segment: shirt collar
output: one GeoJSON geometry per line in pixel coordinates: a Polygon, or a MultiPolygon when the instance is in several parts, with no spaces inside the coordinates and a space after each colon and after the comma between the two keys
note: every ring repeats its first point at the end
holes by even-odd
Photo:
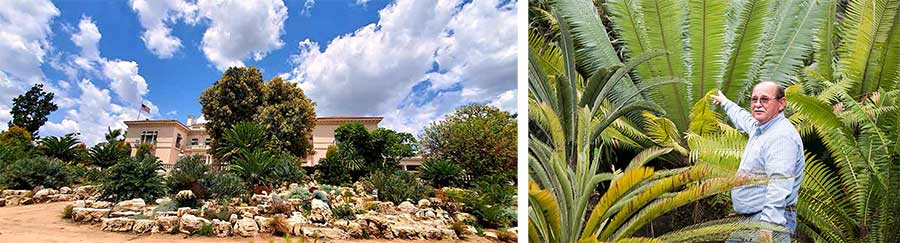
{"type": "Polygon", "coordinates": [[[757,121],[757,130],[761,131],[759,132],[764,132],[769,128],[773,126],[773,124],[783,119],[785,119],[783,112],[779,112],[777,115],[763,125],[759,125],[757,121]]]}

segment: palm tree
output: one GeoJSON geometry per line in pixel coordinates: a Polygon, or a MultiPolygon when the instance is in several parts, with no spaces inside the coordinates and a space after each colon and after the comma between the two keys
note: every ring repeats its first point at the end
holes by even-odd
{"type": "Polygon", "coordinates": [[[65,162],[70,162],[79,158],[78,146],[80,142],[72,132],[61,137],[49,136],[40,140],[38,148],[43,154],[50,157],[59,159],[65,162]]]}
{"type": "Polygon", "coordinates": [[[421,178],[432,183],[430,184],[436,188],[442,188],[448,186],[456,185],[461,181],[461,177],[463,174],[462,168],[458,165],[447,160],[430,160],[423,163],[420,168],[421,178]]]}
{"type": "Polygon", "coordinates": [[[807,124],[806,129],[800,129],[802,135],[821,139],[827,149],[828,156],[808,162],[798,204],[798,230],[818,242],[900,242],[900,200],[900,153],[900,129],[900,113],[897,108],[900,101],[900,89],[869,93],[862,102],[855,101],[855,92],[859,91],[844,85],[833,85],[818,96],[810,96],[802,94],[799,86],[788,89],[789,105],[798,111],[791,119],[800,124],[807,124]],[[833,107],[830,101],[839,101],[833,107]]]}
{"type": "Polygon", "coordinates": [[[131,149],[124,141],[117,141],[116,140],[99,143],[90,149],[88,153],[88,156],[93,165],[103,168],[107,168],[113,165],[122,159],[126,158],[130,155],[131,149]]]}
{"type": "Polygon", "coordinates": [[[245,183],[251,187],[252,191],[259,193],[264,190],[269,191],[273,182],[272,173],[272,167],[276,164],[276,159],[270,152],[260,149],[249,151],[244,151],[237,156],[233,164],[226,166],[226,170],[235,173],[240,176],[245,183]]]}
{"type": "MultiPolygon", "coordinates": [[[[628,112],[648,110],[660,112],[652,102],[634,99],[643,91],[658,85],[665,85],[673,82],[661,82],[648,86],[638,87],[633,91],[620,89],[627,79],[627,71],[659,54],[647,54],[624,65],[615,62],[610,68],[597,69],[589,78],[583,79],[576,68],[576,54],[567,22],[557,17],[560,31],[559,58],[545,56],[539,57],[533,48],[529,54],[529,120],[531,124],[529,146],[529,237],[533,242],[620,241],[639,240],[630,237],[651,220],[675,208],[711,195],[752,182],[727,175],[723,175],[704,165],[655,172],[643,164],[671,150],[666,148],[654,148],[646,150],[632,159],[623,172],[600,173],[600,167],[604,132],[621,117],[628,112]],[[604,181],[611,181],[608,189],[592,209],[588,208],[592,192],[604,181]]],[[[715,241],[724,239],[735,229],[764,227],[756,224],[737,224],[733,221],[718,221],[665,235],[659,239],[677,241],[703,236],[715,241]]]]}
{"type": "Polygon", "coordinates": [[[215,152],[222,161],[226,162],[230,162],[234,157],[244,153],[263,148],[265,146],[267,137],[266,136],[264,127],[258,124],[250,122],[241,122],[232,126],[230,129],[226,130],[215,152]]]}
{"type": "Polygon", "coordinates": [[[123,141],[125,136],[127,136],[127,132],[122,130],[123,129],[114,129],[114,130],[109,127],[108,126],[108,131],[104,136],[106,141],[110,142],[113,141],[123,141]],[[118,138],[122,136],[122,139],[118,138]]]}

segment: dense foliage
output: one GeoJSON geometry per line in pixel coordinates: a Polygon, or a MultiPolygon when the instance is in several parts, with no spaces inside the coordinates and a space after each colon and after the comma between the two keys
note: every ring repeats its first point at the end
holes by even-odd
{"type": "Polygon", "coordinates": [[[7,187],[13,189],[19,189],[30,190],[38,186],[43,186],[47,188],[57,188],[63,186],[69,186],[73,179],[67,171],[63,162],[58,159],[45,157],[37,157],[18,160],[9,165],[4,174],[7,187]]]}
{"type": "Polygon", "coordinates": [[[461,167],[454,163],[444,160],[428,160],[423,163],[420,168],[420,175],[422,179],[428,181],[433,187],[440,188],[448,186],[454,186],[463,181],[461,177],[462,175],[462,171],[461,167]]]}
{"type": "Polygon", "coordinates": [[[57,105],[52,102],[54,95],[52,92],[47,92],[43,90],[43,84],[37,83],[27,92],[13,99],[13,106],[10,115],[12,119],[8,124],[10,127],[17,126],[24,128],[28,131],[33,138],[38,138],[38,130],[47,120],[47,116],[58,109],[57,105]]]}
{"type": "Polygon", "coordinates": [[[230,199],[245,194],[247,191],[247,187],[237,174],[229,173],[222,173],[214,172],[208,174],[208,176],[202,180],[202,184],[207,190],[208,194],[208,198],[219,199],[230,199]]]}
{"type": "Polygon", "coordinates": [[[515,177],[516,170],[517,144],[517,132],[515,116],[492,106],[479,104],[473,104],[461,107],[441,121],[433,123],[424,129],[420,138],[421,148],[426,159],[442,159],[450,161],[462,167],[466,175],[470,175],[476,179],[488,175],[504,175],[511,180],[515,177]]]}
{"type": "Polygon", "coordinates": [[[157,171],[162,169],[159,159],[153,156],[145,157],[131,157],[120,161],[108,169],[100,187],[101,194],[101,198],[110,200],[116,202],[136,198],[140,198],[151,202],[157,198],[165,194],[166,189],[162,178],[157,171]]]}
{"type": "Polygon", "coordinates": [[[336,176],[332,178],[319,177],[333,182],[329,184],[339,184],[357,180],[375,171],[392,171],[398,169],[399,162],[402,158],[415,156],[415,138],[409,133],[398,132],[384,128],[378,128],[371,131],[367,130],[363,124],[357,123],[350,123],[339,126],[335,131],[335,139],[337,146],[330,148],[318,169],[321,176],[326,174],[336,176]],[[345,180],[339,173],[349,173],[349,180],[345,180]]]}
{"type": "Polygon", "coordinates": [[[427,197],[434,192],[433,188],[423,184],[417,179],[415,175],[407,172],[401,171],[390,172],[376,171],[371,174],[367,180],[371,187],[377,190],[377,196],[380,201],[390,201],[398,205],[404,201],[408,201],[415,202],[423,198],[427,197]]]}
{"type": "Polygon", "coordinates": [[[198,197],[203,198],[207,193],[207,189],[202,186],[201,180],[204,179],[209,170],[209,166],[205,165],[202,159],[199,155],[193,155],[180,158],[176,161],[166,178],[166,184],[169,188],[168,193],[176,193],[183,190],[190,190],[198,197]]]}
{"type": "MultiPolygon", "coordinates": [[[[295,84],[282,81],[280,77],[275,78],[267,83],[263,81],[261,72],[253,67],[232,67],[227,70],[220,79],[202,93],[199,99],[202,106],[202,112],[208,121],[205,126],[212,140],[211,150],[218,151],[226,130],[240,122],[256,122],[266,128],[266,145],[269,149],[286,152],[301,158],[306,157],[312,149],[310,142],[312,129],[316,121],[315,104],[307,98],[295,84]]],[[[217,161],[221,161],[221,154],[215,153],[217,161]]]]}
{"type": "Polygon", "coordinates": [[[70,162],[83,159],[82,155],[86,155],[84,150],[79,147],[80,142],[72,132],[61,137],[49,136],[39,140],[38,150],[44,155],[49,157],[56,158],[65,162],[70,162]]]}

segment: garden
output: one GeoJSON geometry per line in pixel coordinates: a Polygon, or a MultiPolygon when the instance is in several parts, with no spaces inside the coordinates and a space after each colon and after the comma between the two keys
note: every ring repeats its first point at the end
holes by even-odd
{"type": "Polygon", "coordinates": [[[294,84],[275,79],[265,82],[257,69],[250,67],[230,69],[199,97],[213,143],[210,150],[216,162],[208,165],[200,156],[182,156],[167,172],[153,152],[153,144],[127,144],[123,130],[107,128],[105,140],[89,147],[79,140],[79,134],[39,137],[38,128],[55,109],[52,93],[43,91],[39,84],[15,99],[16,110],[9,128],[0,134],[0,207],[65,201],[69,203],[59,215],[74,224],[99,224],[99,230],[141,235],[174,234],[201,237],[255,237],[261,235],[307,239],[338,240],[358,239],[461,240],[489,239],[512,243],[517,239],[515,204],[516,133],[515,116],[488,105],[474,104],[461,107],[441,121],[436,121],[424,129],[418,140],[413,135],[384,128],[368,130],[360,123],[341,124],[335,131],[336,144],[330,147],[325,157],[313,167],[300,166],[312,150],[310,136],[315,120],[314,104],[294,84]],[[399,160],[418,155],[426,161],[414,172],[400,170],[399,160]]]}
{"type": "Polygon", "coordinates": [[[735,176],[748,137],[729,122],[721,109],[711,104],[711,95],[720,92],[743,107],[749,107],[751,87],[762,81],[774,81],[786,87],[786,116],[802,136],[806,160],[796,211],[798,218],[794,240],[801,242],[900,242],[900,186],[900,136],[898,106],[900,96],[900,1],[771,1],[767,0],[717,1],[626,0],[590,1],[568,0],[547,1],[533,0],[529,9],[529,239],[533,242],[679,242],[724,241],[743,231],[784,230],[778,226],[736,217],[728,193],[736,186],[765,183],[735,176]]]}

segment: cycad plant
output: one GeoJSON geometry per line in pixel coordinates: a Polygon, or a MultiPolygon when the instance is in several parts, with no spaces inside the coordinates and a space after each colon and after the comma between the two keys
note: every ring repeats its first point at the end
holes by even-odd
{"type": "Polygon", "coordinates": [[[241,122],[232,126],[230,129],[226,130],[215,152],[222,161],[231,162],[236,157],[245,152],[251,152],[254,150],[261,149],[265,146],[267,139],[265,132],[265,128],[261,125],[250,122],[241,122]]]}
{"type": "Polygon", "coordinates": [[[900,189],[900,115],[897,108],[900,101],[900,89],[870,93],[861,101],[856,101],[854,94],[858,89],[845,89],[846,85],[836,85],[817,96],[802,95],[799,87],[792,87],[787,94],[789,105],[798,112],[790,118],[799,124],[807,124],[801,131],[802,135],[821,139],[827,149],[827,156],[808,162],[798,204],[798,231],[818,242],[896,242],[900,241],[900,189]]]}
{"type": "Polygon", "coordinates": [[[226,170],[234,173],[240,176],[245,183],[256,193],[260,193],[263,191],[269,191],[273,182],[272,173],[272,168],[276,163],[276,158],[272,154],[264,150],[259,149],[255,150],[242,152],[234,161],[233,164],[226,166],[226,170]]]}
{"type": "MultiPolygon", "coordinates": [[[[633,90],[623,89],[621,84],[629,82],[626,75],[632,68],[655,56],[647,54],[625,65],[611,59],[610,68],[600,68],[587,78],[581,78],[576,66],[576,53],[567,23],[557,17],[560,28],[559,49],[560,59],[538,57],[533,49],[529,54],[529,120],[531,128],[529,134],[529,238],[534,242],[565,242],[632,241],[641,239],[631,238],[636,232],[653,219],[680,206],[750,182],[742,179],[718,174],[708,166],[701,165],[671,170],[656,171],[643,165],[656,157],[667,152],[667,149],[649,149],[633,158],[623,172],[614,169],[612,173],[602,173],[600,169],[603,144],[602,133],[625,113],[647,110],[660,112],[651,102],[635,99],[641,92],[654,86],[637,87],[633,90]],[[591,210],[590,199],[596,188],[604,181],[611,181],[609,187],[591,210]]],[[[731,220],[710,223],[664,235],[651,241],[723,240],[735,229],[762,227],[755,224],[736,224],[731,220]]],[[[659,82],[655,85],[664,85],[672,82],[659,82]]]]}
{"type": "Polygon", "coordinates": [[[598,1],[576,0],[555,0],[550,5],[563,19],[552,24],[567,23],[571,28],[578,70],[584,73],[591,73],[618,63],[620,52],[624,60],[633,59],[655,51],[663,51],[664,55],[636,66],[633,74],[634,82],[646,85],[674,79],[687,81],[661,85],[651,90],[646,96],[661,105],[680,132],[686,131],[690,122],[689,115],[690,109],[709,89],[718,88],[733,100],[743,101],[750,88],[761,80],[771,80],[785,84],[797,83],[795,76],[803,65],[803,60],[814,48],[816,32],[820,25],[825,6],[833,3],[828,0],[791,0],[787,1],[757,0],[731,1],[709,0],[610,0],[601,5],[594,5],[598,1]],[[603,9],[610,19],[619,51],[612,44],[597,9],[603,9]]]}
{"type": "Polygon", "coordinates": [[[43,154],[50,157],[59,159],[65,162],[70,162],[79,159],[79,152],[77,147],[80,142],[75,136],[76,135],[71,133],[65,135],[62,137],[49,136],[40,140],[38,148],[43,154]]]}

